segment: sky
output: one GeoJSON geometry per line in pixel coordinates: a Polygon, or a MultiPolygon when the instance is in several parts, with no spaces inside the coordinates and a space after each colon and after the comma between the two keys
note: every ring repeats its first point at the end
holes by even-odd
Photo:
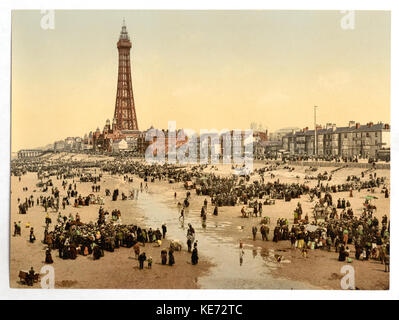
{"type": "Polygon", "coordinates": [[[133,89],[139,129],[144,130],[150,127],[167,128],[169,121],[176,121],[177,128],[195,129],[248,129],[251,122],[258,122],[270,132],[286,127],[313,128],[314,119],[313,108],[317,104],[317,123],[325,125],[328,121],[344,127],[351,120],[362,123],[373,122],[390,122],[390,11],[355,11],[353,29],[343,29],[340,22],[348,14],[337,11],[160,11],[119,11],[115,10],[71,11],[56,10],[54,14],[54,29],[42,29],[41,24],[44,14],[39,10],[12,12],[12,90],[11,94],[12,152],[25,148],[39,147],[70,136],[81,136],[104,126],[106,120],[113,117],[116,97],[118,54],[116,45],[124,18],[132,43],[131,60],[133,89]]]}

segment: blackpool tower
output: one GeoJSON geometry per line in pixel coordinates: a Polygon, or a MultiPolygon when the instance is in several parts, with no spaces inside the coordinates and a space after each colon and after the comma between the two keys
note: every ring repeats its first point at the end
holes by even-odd
{"type": "Polygon", "coordinates": [[[130,50],[132,46],[126,27],[124,20],[123,25],[117,45],[119,56],[118,78],[116,99],[114,117],[113,128],[119,130],[138,130],[138,127],[136,114],[133,94],[131,74],[130,57],[130,50]]]}

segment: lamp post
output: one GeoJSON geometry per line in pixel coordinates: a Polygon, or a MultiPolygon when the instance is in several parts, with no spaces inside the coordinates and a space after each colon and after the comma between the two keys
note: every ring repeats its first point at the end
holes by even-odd
{"type": "Polygon", "coordinates": [[[314,106],[314,143],[315,141],[314,148],[315,155],[317,158],[317,129],[316,118],[316,114],[317,106],[314,106]]]}

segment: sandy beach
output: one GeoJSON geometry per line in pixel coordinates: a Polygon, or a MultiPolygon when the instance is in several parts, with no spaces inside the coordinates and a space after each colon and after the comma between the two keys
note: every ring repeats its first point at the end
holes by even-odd
{"type": "MultiPolygon", "coordinates": [[[[121,248],[112,253],[106,252],[102,259],[94,261],[92,256],[80,256],[75,260],[64,260],[59,258],[57,250],[53,250],[53,266],[55,270],[55,288],[149,288],[153,289],[166,288],[174,289],[179,288],[185,288],[189,289],[198,288],[197,279],[208,270],[210,263],[201,260],[197,266],[192,266],[190,259],[191,255],[186,252],[175,252],[176,264],[172,267],[160,265],[160,251],[170,246],[167,238],[159,248],[152,244],[148,244],[140,249],[153,258],[152,269],[139,270],[138,262],[134,255],[133,249],[121,248]]],[[[12,190],[11,199],[11,221],[21,221],[22,229],[22,237],[11,236],[10,257],[10,287],[27,287],[19,282],[18,274],[20,270],[28,270],[32,265],[37,273],[45,263],[45,253],[46,245],[42,243],[46,214],[44,208],[36,205],[25,215],[18,214],[17,199],[23,199],[27,196],[33,194],[35,198],[45,193],[40,192],[36,186],[37,178],[35,173],[27,173],[19,182],[17,177],[11,177],[12,190]],[[26,222],[34,228],[37,240],[33,244],[29,242],[29,228],[25,228],[26,222]],[[29,187],[27,192],[22,191],[23,186],[29,187]]],[[[111,211],[117,207],[121,210],[123,224],[136,224],[143,227],[152,227],[146,225],[139,208],[135,206],[134,202],[129,200],[125,201],[120,200],[116,203],[108,200],[103,207],[111,211]]],[[[61,207],[60,213],[67,215],[79,213],[83,223],[97,220],[99,205],[91,205],[83,208],[74,208],[67,206],[64,212],[61,207]]],[[[91,184],[77,182],[77,188],[81,194],[91,194],[91,184]]],[[[118,182],[112,177],[103,179],[101,184],[102,188],[114,188],[118,182]]],[[[52,220],[56,221],[58,213],[49,209],[49,214],[52,220]]],[[[58,186],[61,191],[61,180],[53,180],[54,186],[58,186]]],[[[34,287],[40,288],[40,283],[35,283],[34,287]]],[[[155,230],[162,225],[152,226],[155,230]]],[[[13,226],[10,231],[13,235],[13,226]]]]}
{"type": "MultiPolygon", "coordinates": [[[[94,262],[92,256],[80,256],[75,260],[61,260],[56,250],[52,251],[56,278],[56,288],[156,288],[175,289],[212,288],[212,282],[217,283],[220,260],[224,257],[237,263],[230,269],[233,278],[248,279],[243,275],[245,268],[259,270],[259,278],[254,277],[252,287],[275,289],[283,288],[340,289],[341,267],[345,264],[338,261],[338,255],[333,248],[330,253],[324,250],[309,250],[308,257],[303,258],[299,250],[291,249],[289,241],[281,241],[277,243],[270,241],[261,241],[259,232],[257,240],[252,240],[251,229],[253,225],[259,226],[261,217],[242,218],[240,212],[241,206],[227,207],[219,207],[219,216],[212,216],[213,207],[208,204],[208,218],[205,227],[201,225],[200,210],[206,196],[191,195],[189,213],[184,226],[179,226],[177,207],[177,202],[184,200],[186,193],[182,183],[171,183],[157,180],[148,184],[148,190],[139,195],[139,200],[124,200],[111,201],[110,197],[105,197],[104,209],[111,211],[116,208],[121,210],[123,223],[158,228],[166,221],[169,230],[167,235],[168,239],[184,239],[187,223],[191,222],[201,237],[199,241],[199,250],[200,262],[195,266],[191,265],[190,256],[183,241],[183,251],[175,253],[176,264],[172,267],[160,265],[160,249],[169,246],[169,240],[163,241],[161,248],[148,244],[141,249],[154,258],[153,269],[138,270],[138,262],[134,257],[133,249],[121,248],[112,253],[106,252],[104,257],[94,262]],[[245,255],[243,264],[239,265],[238,250],[240,240],[244,243],[245,255]],[[283,257],[280,263],[273,258],[276,253],[283,257]],[[154,203],[153,212],[149,209],[154,203]],[[158,214],[161,205],[163,212],[158,214]],[[173,198],[176,191],[177,199],[173,198]]],[[[18,272],[33,267],[38,272],[44,264],[45,252],[45,245],[41,243],[43,239],[45,212],[43,207],[36,206],[36,197],[47,194],[43,193],[36,187],[37,177],[34,172],[22,176],[20,182],[16,176],[11,176],[11,236],[14,221],[22,221],[22,236],[11,237],[10,258],[10,287],[27,287],[19,282],[18,272]],[[18,214],[17,198],[23,200],[31,195],[35,197],[35,206],[29,209],[26,215],[18,214]],[[35,243],[29,243],[29,228],[24,228],[27,222],[34,228],[37,239],[35,243]],[[28,187],[28,191],[23,191],[23,187],[28,187]]],[[[384,273],[384,266],[377,261],[355,261],[351,264],[355,268],[356,288],[363,290],[389,290],[389,273],[384,273]]],[[[307,195],[299,199],[294,199],[289,202],[279,200],[273,205],[263,207],[263,215],[271,218],[271,231],[278,218],[287,218],[290,224],[293,222],[293,211],[300,200],[304,213],[311,215],[314,204],[307,195]]],[[[324,167],[315,172],[304,171],[310,167],[292,167],[293,171],[281,167],[271,172],[276,176],[272,179],[269,172],[265,176],[266,181],[276,181],[294,183],[302,183],[307,175],[333,171],[336,167],[324,167]]],[[[99,194],[104,198],[104,190],[117,188],[126,194],[133,189],[138,189],[142,179],[132,175],[133,182],[125,182],[121,176],[104,173],[99,194]]],[[[83,222],[96,221],[98,214],[99,205],[91,205],[87,207],[77,208],[68,205],[65,210],[59,209],[62,215],[79,214],[83,222]]],[[[364,197],[370,193],[366,190],[354,191],[354,197],[349,199],[349,192],[332,193],[334,204],[338,198],[350,200],[355,216],[360,216],[363,207],[364,197]]],[[[375,216],[380,220],[385,213],[389,217],[390,201],[377,188],[374,195],[379,199],[372,200],[377,209],[375,216]]],[[[344,183],[349,175],[360,175],[364,168],[345,168],[334,172],[330,184],[344,183]]],[[[76,161],[84,159],[87,155],[58,154],[50,156],[46,154],[46,161],[76,161]]],[[[230,175],[232,171],[229,165],[208,166],[204,171],[222,175],[230,175]]],[[[77,182],[77,190],[82,196],[90,195],[92,183],[77,182]]],[[[390,170],[375,170],[378,177],[386,177],[389,188],[390,170]]],[[[224,277],[221,283],[235,289],[239,284],[224,277]]],[[[52,177],[53,184],[63,192],[61,181],[52,177]]],[[[58,213],[49,209],[52,220],[56,221],[58,213]]],[[[255,163],[254,169],[264,167],[266,163],[255,163]]],[[[317,180],[307,180],[310,186],[317,184],[317,180]]],[[[98,161],[112,159],[108,157],[98,157],[98,161]]],[[[354,259],[354,247],[350,246],[352,259],[354,259]]],[[[256,174],[251,177],[251,181],[259,179],[256,174]]],[[[34,287],[40,287],[40,283],[36,283],[34,287]]],[[[206,198],[210,205],[210,198],[206,198]]]]}

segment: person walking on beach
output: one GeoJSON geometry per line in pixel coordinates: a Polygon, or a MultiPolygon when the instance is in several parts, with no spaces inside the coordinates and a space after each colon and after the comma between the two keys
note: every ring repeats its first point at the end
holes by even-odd
{"type": "Polygon", "coordinates": [[[53,262],[52,256],[51,254],[51,250],[49,247],[46,251],[45,259],[45,263],[48,264],[52,264],[53,262]]]}
{"type": "Polygon", "coordinates": [[[27,281],[28,286],[33,286],[33,284],[35,276],[35,272],[32,266],[31,269],[30,269],[28,274],[27,281]]]}
{"type": "Polygon", "coordinates": [[[213,215],[217,216],[218,214],[218,206],[216,205],[213,212],[213,215]]]}
{"type": "Polygon", "coordinates": [[[36,238],[34,234],[34,229],[35,228],[31,227],[30,232],[29,240],[31,243],[35,243],[33,242],[37,239],[36,238]]]}
{"type": "Polygon", "coordinates": [[[291,248],[294,249],[295,249],[295,244],[297,240],[294,232],[291,232],[290,236],[291,248]]]}
{"type": "Polygon", "coordinates": [[[179,220],[182,220],[184,223],[184,208],[182,208],[180,214],[179,220]]]}
{"type": "Polygon", "coordinates": [[[21,235],[21,229],[20,225],[15,222],[14,223],[14,237],[18,235],[21,235]]]}
{"type": "Polygon", "coordinates": [[[169,251],[169,264],[168,262],[169,266],[173,266],[175,263],[175,259],[173,253],[173,249],[170,248],[169,251]]]}
{"type": "Polygon", "coordinates": [[[162,225],[162,236],[164,240],[166,235],[167,229],[167,227],[165,223],[162,225]]]}
{"type": "Polygon", "coordinates": [[[257,232],[258,231],[256,226],[253,226],[252,228],[253,240],[255,241],[256,240],[256,236],[257,232]]]}
{"type": "Polygon", "coordinates": [[[198,259],[198,255],[197,242],[198,244],[197,240],[194,244],[194,247],[191,258],[192,264],[193,265],[197,265],[198,263],[199,257],[198,259]]]}
{"type": "Polygon", "coordinates": [[[162,265],[166,265],[167,261],[167,252],[164,248],[161,252],[161,259],[162,265]]]}
{"type": "Polygon", "coordinates": [[[139,264],[139,268],[142,269],[144,268],[144,262],[147,260],[145,252],[144,252],[140,254],[138,258],[139,264]]]}
{"type": "Polygon", "coordinates": [[[268,238],[269,228],[264,224],[263,223],[260,229],[261,234],[262,236],[262,240],[264,241],[268,241],[268,238]]]}
{"type": "Polygon", "coordinates": [[[136,258],[138,259],[140,255],[140,249],[139,242],[136,242],[136,243],[133,247],[135,255],[136,258]]]}
{"type": "Polygon", "coordinates": [[[192,235],[190,234],[191,235],[187,235],[187,240],[188,252],[191,252],[193,239],[192,235]]]}

